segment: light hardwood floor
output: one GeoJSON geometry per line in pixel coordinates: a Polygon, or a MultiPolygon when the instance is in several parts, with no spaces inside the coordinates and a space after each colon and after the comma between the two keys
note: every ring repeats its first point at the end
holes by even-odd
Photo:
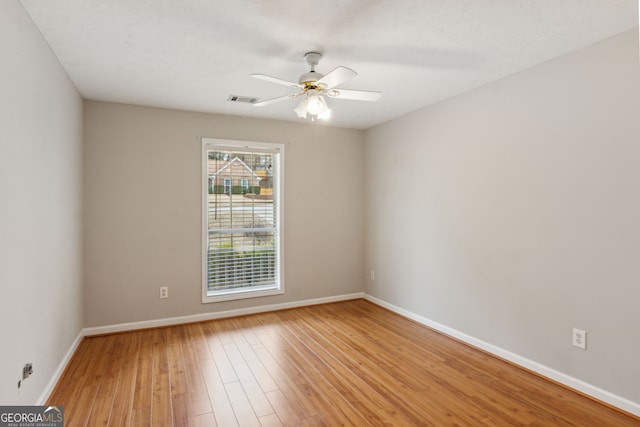
{"type": "Polygon", "coordinates": [[[82,342],[47,404],[65,406],[66,426],[263,426],[380,426],[513,426],[640,426],[640,419],[626,415],[454,340],[363,300],[351,301],[186,325],[86,338],[82,342]]]}

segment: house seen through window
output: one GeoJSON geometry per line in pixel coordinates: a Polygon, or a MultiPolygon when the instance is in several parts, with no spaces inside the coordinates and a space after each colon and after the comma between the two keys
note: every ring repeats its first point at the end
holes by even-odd
{"type": "Polygon", "coordinates": [[[282,178],[284,146],[280,144],[242,142],[208,139],[204,138],[203,143],[203,234],[203,302],[210,302],[283,293],[282,268],[282,239],[281,234],[282,178]]]}

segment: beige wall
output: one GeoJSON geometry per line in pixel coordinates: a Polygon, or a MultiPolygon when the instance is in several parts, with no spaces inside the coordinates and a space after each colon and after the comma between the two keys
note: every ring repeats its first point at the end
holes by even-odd
{"type": "Polygon", "coordinates": [[[81,194],[82,100],[60,65],[18,1],[6,0],[0,2],[0,52],[2,56],[0,73],[0,404],[35,404],[82,328],[81,237],[81,194]],[[17,385],[24,363],[32,362],[35,372],[18,391],[17,385]]]}
{"type": "Polygon", "coordinates": [[[640,403],[640,318],[638,304],[640,300],[640,73],[637,29],[365,132],[367,268],[376,268],[377,279],[366,283],[366,293],[631,400],[640,403]],[[587,352],[571,346],[572,327],[582,328],[588,332],[587,352]],[[401,171],[389,177],[385,171],[401,171]]]}
{"type": "Polygon", "coordinates": [[[85,326],[89,327],[197,314],[361,292],[364,286],[363,165],[363,132],[354,130],[336,129],[320,125],[298,124],[86,101],[84,110],[85,148],[84,162],[85,326]],[[201,137],[286,143],[285,199],[285,295],[207,304],[201,304],[201,137]],[[158,297],[160,286],[168,286],[170,298],[162,300],[158,297]]]}

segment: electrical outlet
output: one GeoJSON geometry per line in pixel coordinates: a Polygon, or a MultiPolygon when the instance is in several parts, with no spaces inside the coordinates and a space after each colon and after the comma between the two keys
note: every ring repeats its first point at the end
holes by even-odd
{"type": "Polygon", "coordinates": [[[168,287],[160,287],[160,297],[161,299],[165,299],[169,297],[168,292],[168,287]]]}
{"type": "Polygon", "coordinates": [[[573,346],[586,350],[586,331],[574,328],[573,331],[573,346]]]}
{"type": "Polygon", "coordinates": [[[375,270],[371,270],[370,273],[370,279],[373,281],[375,281],[375,270]]]}

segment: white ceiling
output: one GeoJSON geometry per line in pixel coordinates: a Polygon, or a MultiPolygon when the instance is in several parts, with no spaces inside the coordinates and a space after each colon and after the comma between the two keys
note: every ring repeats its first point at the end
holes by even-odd
{"type": "Polygon", "coordinates": [[[340,64],[360,73],[340,88],[383,91],[382,99],[375,103],[329,99],[333,114],[330,125],[364,129],[453,96],[563,54],[638,26],[638,2],[634,0],[179,0],[20,0],[84,98],[214,113],[299,121],[292,110],[298,101],[290,100],[264,107],[227,102],[230,94],[266,99],[290,93],[289,88],[250,78],[250,73],[261,73],[293,81],[308,70],[302,54],[315,49],[326,54],[316,70],[325,74],[340,64]]]}

